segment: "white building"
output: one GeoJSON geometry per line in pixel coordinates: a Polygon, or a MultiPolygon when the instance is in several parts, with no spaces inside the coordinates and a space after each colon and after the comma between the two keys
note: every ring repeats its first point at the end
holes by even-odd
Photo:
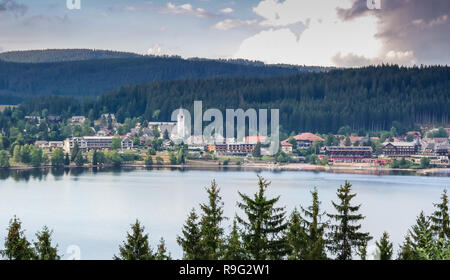
{"type": "Polygon", "coordinates": [[[71,121],[73,123],[84,123],[86,120],[87,119],[83,116],[72,116],[71,121]]]}
{"type": "MultiPolygon", "coordinates": [[[[69,138],[64,141],[64,148],[65,152],[70,152],[74,147],[76,142],[79,148],[84,151],[87,151],[95,149],[107,149],[111,148],[112,141],[114,136],[85,136],[83,137],[79,137],[69,138]]],[[[121,149],[129,149],[133,148],[133,142],[129,137],[121,138],[121,149]]]]}

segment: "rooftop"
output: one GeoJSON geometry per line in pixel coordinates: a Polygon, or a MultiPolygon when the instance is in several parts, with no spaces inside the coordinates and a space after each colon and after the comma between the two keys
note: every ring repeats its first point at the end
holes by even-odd
{"type": "Polygon", "coordinates": [[[324,140],[324,139],[312,133],[306,132],[307,133],[302,133],[295,136],[294,137],[295,140],[299,141],[316,141],[323,142],[324,140]]]}

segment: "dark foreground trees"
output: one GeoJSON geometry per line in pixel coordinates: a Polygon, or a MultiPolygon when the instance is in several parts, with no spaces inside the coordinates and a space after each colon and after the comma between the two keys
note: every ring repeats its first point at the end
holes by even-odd
{"type": "Polygon", "coordinates": [[[337,194],[339,201],[339,203],[331,202],[337,213],[328,215],[335,223],[331,225],[331,231],[329,234],[329,251],[336,256],[338,260],[348,260],[352,259],[352,256],[356,254],[358,249],[371,239],[369,233],[360,232],[361,226],[360,222],[365,218],[362,214],[358,213],[361,205],[352,205],[352,199],[357,195],[351,192],[351,185],[349,182],[345,182],[345,184],[338,189],[337,194]]]}
{"type": "Polygon", "coordinates": [[[286,213],[283,207],[276,207],[279,197],[271,198],[266,197],[266,191],[270,183],[262,177],[258,177],[258,192],[251,197],[239,192],[242,201],[238,203],[238,207],[244,212],[245,217],[237,217],[238,222],[242,225],[243,229],[242,236],[243,244],[246,254],[249,259],[265,260],[270,259],[281,259],[288,253],[288,248],[284,232],[287,228],[287,224],[285,220],[286,213]]]}
{"type": "Polygon", "coordinates": [[[160,260],[169,259],[170,257],[165,247],[165,243],[163,239],[161,239],[160,244],[158,248],[156,253],[153,252],[149,244],[148,234],[144,233],[145,228],[141,224],[137,219],[134,224],[131,225],[131,232],[127,233],[127,238],[119,248],[119,255],[114,257],[114,259],[119,260],[160,260]]]}
{"type": "MultiPolygon", "coordinates": [[[[200,206],[199,215],[194,209],[190,212],[177,240],[183,251],[183,260],[259,260],[280,259],[303,260],[323,260],[333,258],[340,260],[348,260],[359,257],[364,260],[368,258],[368,243],[371,238],[369,234],[361,231],[361,223],[365,217],[359,211],[361,206],[353,203],[356,194],[352,193],[351,184],[347,182],[337,190],[338,202],[331,202],[336,212],[330,215],[322,211],[317,189],[312,190],[312,204],[305,208],[300,206],[300,211],[295,208],[287,219],[285,208],[278,206],[280,197],[268,197],[267,192],[270,183],[262,177],[258,177],[258,191],[253,195],[239,194],[241,199],[237,205],[242,211],[234,219],[227,234],[222,223],[228,218],[224,216],[224,205],[220,194],[220,190],[214,180],[206,190],[208,200],[200,206]],[[331,220],[323,220],[327,216],[331,220]]],[[[450,241],[448,235],[448,202],[447,193],[445,190],[430,217],[421,212],[418,216],[415,223],[408,232],[396,256],[394,256],[394,247],[386,231],[375,243],[377,251],[376,259],[387,260],[396,258],[402,260],[450,260],[450,241]]],[[[0,253],[2,258],[10,260],[57,260],[61,258],[58,252],[58,246],[52,243],[52,231],[45,227],[37,233],[35,242],[28,241],[19,219],[15,217],[10,221],[3,249],[0,253]]],[[[126,239],[119,247],[119,254],[113,258],[119,260],[170,260],[171,256],[162,237],[154,250],[150,247],[149,236],[140,222],[136,220],[127,234],[126,239]]]]}
{"type": "Polygon", "coordinates": [[[36,234],[37,240],[32,248],[32,244],[28,241],[22,228],[22,222],[16,216],[9,222],[8,233],[4,245],[5,249],[0,251],[3,258],[10,260],[59,260],[60,258],[57,247],[52,245],[52,232],[45,225],[42,230],[36,234]]]}

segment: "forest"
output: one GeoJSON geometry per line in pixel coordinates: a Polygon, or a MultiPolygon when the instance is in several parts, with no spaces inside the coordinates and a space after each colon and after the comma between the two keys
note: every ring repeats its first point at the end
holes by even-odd
{"type": "Polygon", "coordinates": [[[28,63],[44,63],[53,62],[74,61],[98,59],[125,58],[132,58],[141,57],[143,56],[134,53],[103,50],[81,49],[47,49],[45,50],[14,51],[0,53],[0,60],[11,62],[28,63]]]}
{"type": "Polygon", "coordinates": [[[89,53],[73,50],[69,53],[52,51],[42,52],[6,53],[0,54],[0,104],[18,104],[27,96],[55,95],[79,97],[96,96],[124,86],[155,81],[219,77],[268,77],[293,75],[303,71],[314,71],[324,69],[320,68],[277,65],[267,65],[242,61],[213,60],[201,59],[183,59],[179,57],[163,57],[141,56],[131,54],[113,53],[89,53]],[[74,61],[68,61],[69,57],[80,60],[74,61]],[[34,63],[37,61],[49,61],[40,63],[34,63]],[[22,62],[21,63],[7,61],[9,60],[22,62]]]}
{"type": "Polygon", "coordinates": [[[418,124],[433,124],[445,125],[449,123],[450,94],[450,68],[446,66],[413,67],[409,68],[392,65],[384,65],[352,69],[343,69],[317,73],[305,73],[284,77],[258,78],[247,78],[243,77],[196,79],[156,82],[122,87],[96,98],[87,98],[83,100],[72,98],[51,96],[27,99],[20,107],[24,114],[38,114],[47,108],[48,113],[65,116],[89,114],[97,118],[103,113],[115,113],[119,123],[129,117],[142,117],[149,121],[169,121],[173,110],[182,107],[192,111],[194,99],[203,101],[203,109],[216,108],[221,110],[243,108],[268,109],[272,108],[280,110],[280,124],[285,132],[298,131],[309,131],[315,133],[335,133],[340,127],[348,125],[354,131],[378,131],[391,129],[393,123],[399,123],[408,129],[413,129],[418,124]]]}

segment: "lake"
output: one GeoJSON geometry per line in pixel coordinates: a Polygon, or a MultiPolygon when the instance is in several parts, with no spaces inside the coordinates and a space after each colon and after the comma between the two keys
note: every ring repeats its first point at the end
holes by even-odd
{"type": "MultiPolygon", "coordinates": [[[[145,226],[150,236],[152,248],[155,248],[160,237],[164,237],[168,248],[174,258],[180,258],[183,253],[175,241],[190,210],[207,199],[204,188],[208,186],[211,180],[215,179],[221,189],[221,194],[225,204],[225,215],[231,218],[241,212],[236,209],[236,203],[239,199],[238,192],[251,194],[257,191],[257,174],[261,175],[272,182],[267,193],[271,196],[280,195],[279,206],[285,206],[289,212],[295,207],[311,205],[310,191],[317,186],[324,211],[332,211],[331,200],[336,200],[336,189],[347,180],[351,182],[356,193],[355,203],[362,203],[361,211],[366,217],[363,223],[363,230],[368,231],[378,240],[384,230],[388,231],[395,246],[395,253],[408,228],[415,222],[415,218],[422,209],[429,215],[433,210],[433,203],[438,202],[443,189],[450,187],[450,177],[443,177],[341,174],[317,172],[277,172],[176,170],[148,170],[142,169],[97,171],[89,169],[74,169],[70,170],[52,170],[0,171],[0,246],[2,250],[9,220],[15,215],[21,219],[28,240],[35,240],[34,234],[45,225],[54,230],[54,241],[58,243],[60,253],[64,254],[63,260],[73,256],[72,245],[79,246],[81,259],[111,259],[118,251],[118,247],[125,238],[131,224],[138,218],[145,226]]],[[[226,222],[227,230],[232,219],[226,222]]],[[[370,243],[373,250],[374,239],[370,243]]]]}

